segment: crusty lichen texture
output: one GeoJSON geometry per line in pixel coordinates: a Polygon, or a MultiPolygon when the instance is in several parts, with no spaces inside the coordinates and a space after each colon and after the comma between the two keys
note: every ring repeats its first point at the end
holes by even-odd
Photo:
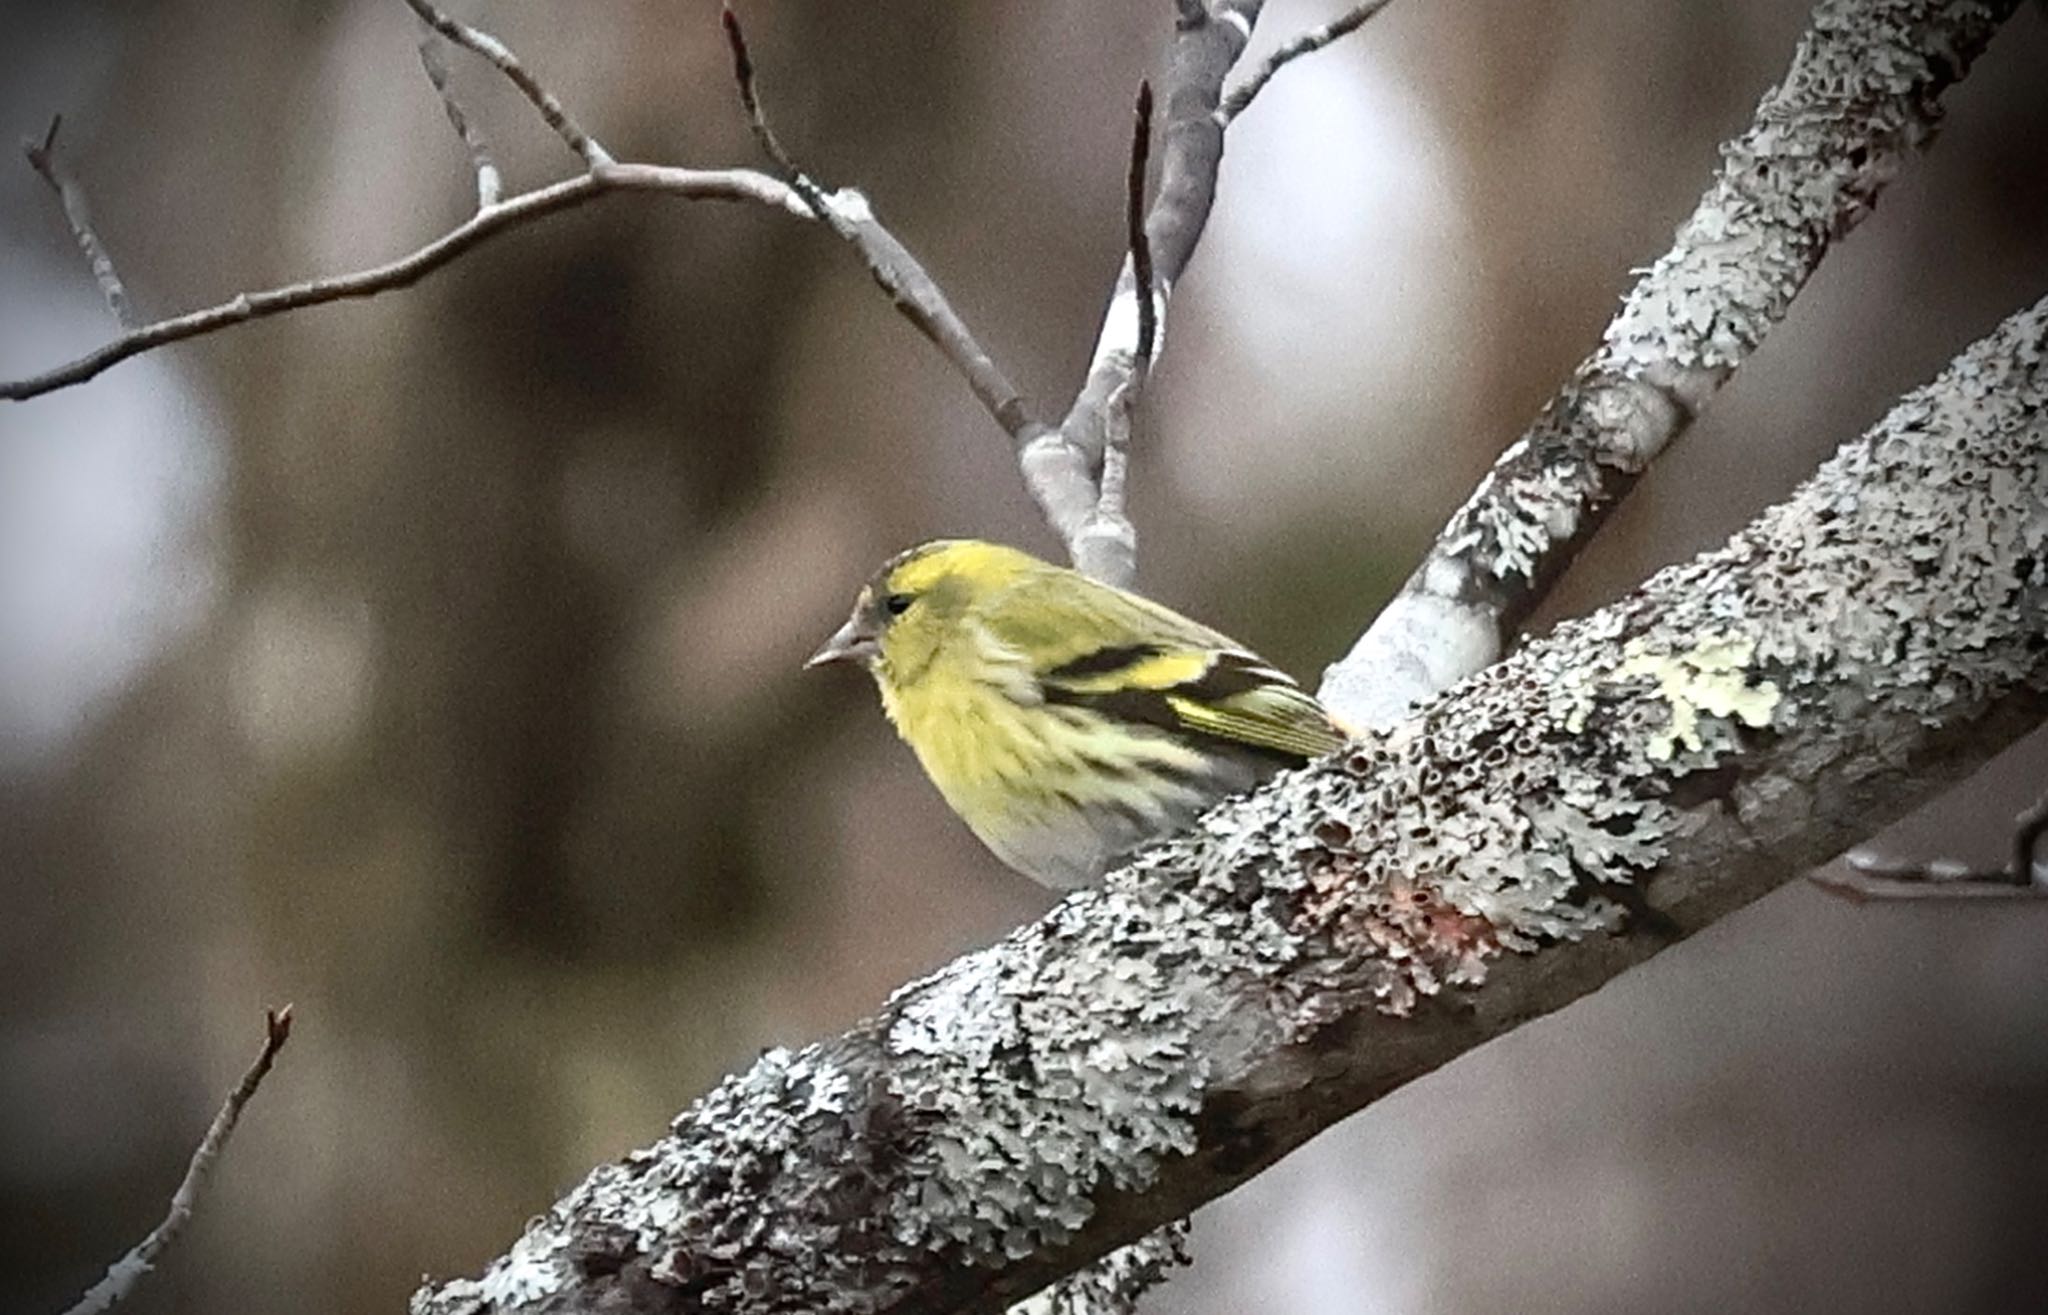
{"type": "Polygon", "coordinates": [[[421,1290],[414,1310],[820,1312],[993,1310],[1212,1197],[1345,1112],[1528,1016],[1557,1007],[1663,943],[1767,889],[1924,796],[1935,778],[1986,758],[2048,710],[2048,302],[2013,318],[1723,549],[1662,573],[1628,599],[1535,643],[1441,698],[1390,735],[1275,781],[1000,942],[901,989],[877,1016],[841,1037],[796,1051],[776,1050],[699,1101],[660,1142],[595,1171],[483,1275],[421,1290]]]}
{"type": "Polygon", "coordinates": [[[1939,124],[1939,95],[1965,73],[2017,0],[1821,0],[1785,78],[1765,95],[1747,132],[1726,144],[1714,180],[1663,254],[1632,288],[1597,349],[1525,435],[1512,445],[1446,527],[1424,562],[1347,657],[1327,671],[1320,698],[1353,725],[1390,726],[1411,706],[1497,659],[1553,580],[1648,468],[1784,315],[1833,242],[1854,226],[1939,124]]]}

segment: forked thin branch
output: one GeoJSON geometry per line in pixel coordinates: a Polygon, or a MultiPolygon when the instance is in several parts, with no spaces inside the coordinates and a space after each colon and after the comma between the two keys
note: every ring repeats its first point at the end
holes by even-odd
{"type": "Polygon", "coordinates": [[[776,167],[781,176],[801,195],[817,217],[831,225],[832,217],[826,199],[816,184],[794,163],[772,128],[758,93],[757,76],[742,26],[735,10],[728,4],[721,9],[721,21],[731,55],[735,80],[750,130],[762,152],[776,167]]]}
{"type": "MultiPolygon", "coordinates": [[[[1029,490],[1079,566],[1115,583],[1129,583],[1135,568],[1135,536],[1123,514],[1129,459],[1111,448],[1139,401],[1148,368],[1159,349],[1165,307],[1202,234],[1215,193],[1223,142],[1222,85],[1252,33],[1264,0],[1180,0],[1164,94],[1160,187],[1134,235],[1103,320],[1086,380],[1057,427],[1041,419],[950,304],[935,280],[851,188],[828,193],[800,170],[777,138],[763,109],[743,30],[728,7],[723,19],[749,127],[781,178],[749,170],[703,170],[616,162],[502,41],[448,15],[429,0],[404,0],[432,32],[481,56],[510,81],[587,166],[586,174],[503,199],[501,174],[481,132],[453,92],[445,67],[430,43],[421,49],[422,64],[472,162],[478,210],[469,220],[405,256],[373,268],[239,295],[217,305],[136,327],[92,352],[35,376],[0,383],[0,399],[20,400],[84,382],[133,355],[271,315],[404,287],[498,233],[616,191],[656,191],[696,199],[750,200],[824,223],[856,249],[891,301],[952,363],[1013,443],[1029,490]]],[[[65,202],[104,290],[120,288],[102,248],[76,220],[83,203],[65,202]]],[[[1370,14],[1296,39],[1289,59],[1322,47],[1370,14]]],[[[118,291],[108,291],[110,303],[126,308],[118,291]]]]}
{"type": "Polygon", "coordinates": [[[23,400],[88,380],[123,360],[167,344],[201,336],[235,325],[325,303],[371,296],[409,286],[485,241],[543,215],[569,209],[608,195],[655,192],[702,200],[754,202],[809,219],[809,209],[785,183],[754,170],[704,170],[628,163],[611,165],[501,201],[421,247],[384,265],[240,295],[226,302],[142,326],[81,357],[38,375],[0,383],[0,400],[23,400]]]}
{"type": "Polygon", "coordinates": [[[1128,252],[1138,320],[1131,372],[1110,398],[1104,413],[1104,446],[1096,505],[1071,543],[1076,565],[1095,577],[1127,583],[1135,577],[1137,534],[1126,505],[1134,411],[1156,352],[1157,312],[1150,241],[1146,228],[1147,178],[1153,121],[1153,98],[1149,80],[1141,83],[1134,105],[1133,132],[1126,191],[1126,224],[1128,252]]]}
{"type": "Polygon", "coordinates": [[[1219,122],[1226,126],[1244,112],[1277,73],[1293,61],[1324,48],[1361,27],[1389,4],[1392,0],[1365,0],[1334,20],[1303,32],[1286,42],[1266,57],[1241,83],[1226,94],[1216,112],[1219,122]]]}
{"type": "Polygon", "coordinates": [[[505,44],[490,34],[446,15],[428,0],[404,0],[407,5],[435,32],[487,60],[512,82],[539,113],[544,121],[592,170],[614,162],[612,156],[576,122],[558,98],[530,72],[505,44]]]}
{"type": "Polygon", "coordinates": [[[731,54],[735,82],[755,140],[811,214],[857,251],[878,286],[888,295],[893,306],[936,346],[968,382],[970,388],[1016,445],[1022,445],[1044,429],[1015,385],[969,329],[931,275],[900,240],[877,219],[866,197],[852,188],[827,193],[796,165],[771,127],[758,93],[756,71],[738,15],[727,5],[720,16],[731,54]]]}
{"type": "Polygon", "coordinates": [[[423,70],[442,102],[447,119],[468,152],[476,179],[477,207],[482,211],[498,204],[502,195],[502,177],[486,140],[453,90],[448,69],[440,53],[437,37],[430,35],[419,44],[418,51],[423,70]]]}
{"type": "MultiPolygon", "coordinates": [[[[1214,117],[1225,79],[1243,52],[1263,7],[1263,0],[1190,0],[1180,5],[1163,91],[1159,185],[1145,218],[1146,246],[1152,265],[1150,361],[1159,352],[1172,293],[1200,241],[1213,206],[1224,145],[1223,127],[1214,117]]],[[[1099,481],[1107,468],[1114,411],[1134,409],[1142,399],[1143,381],[1139,374],[1139,339],[1145,324],[1132,253],[1126,252],[1101,324],[1087,376],[1058,427],[1039,436],[1020,454],[1028,482],[1048,520],[1075,552],[1075,566],[1113,584],[1130,585],[1135,571],[1135,542],[1098,531],[1099,481]]]]}

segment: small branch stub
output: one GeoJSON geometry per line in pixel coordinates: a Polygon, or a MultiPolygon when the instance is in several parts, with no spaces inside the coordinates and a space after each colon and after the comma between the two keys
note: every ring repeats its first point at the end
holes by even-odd
{"type": "Polygon", "coordinates": [[[2048,847],[2048,793],[2015,819],[2009,861],[2002,868],[1982,869],[1952,860],[1909,861],[1885,860],[1861,850],[1847,856],[1848,874],[1825,869],[1811,875],[1814,883],[1825,890],[1856,902],[1987,899],[2048,899],[2048,856],[2041,852],[2048,847]]]}
{"type": "Polygon", "coordinates": [[[477,207],[480,212],[498,204],[502,194],[502,177],[487,141],[453,90],[447,66],[440,53],[438,36],[430,35],[419,43],[418,52],[423,71],[441,100],[447,119],[468,152],[476,179],[477,207]]]}
{"type": "Polygon", "coordinates": [[[21,145],[28,162],[57,195],[68,225],[112,314],[123,329],[133,329],[136,322],[130,298],[108,251],[95,229],[84,189],[63,164],[58,151],[58,138],[63,120],[61,115],[54,115],[41,142],[26,138],[21,145]]]}

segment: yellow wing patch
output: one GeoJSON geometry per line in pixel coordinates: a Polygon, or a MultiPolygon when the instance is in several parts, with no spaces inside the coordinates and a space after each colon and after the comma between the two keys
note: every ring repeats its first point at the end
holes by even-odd
{"type": "Polygon", "coordinates": [[[1213,664],[1213,654],[1205,651],[1183,651],[1141,655],[1124,664],[1061,678],[1059,684],[1077,694],[1111,693],[1121,690],[1163,691],[1196,682],[1208,673],[1213,664]]]}

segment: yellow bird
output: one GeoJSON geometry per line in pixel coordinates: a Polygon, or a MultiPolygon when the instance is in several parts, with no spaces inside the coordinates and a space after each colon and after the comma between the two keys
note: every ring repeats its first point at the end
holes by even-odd
{"type": "Polygon", "coordinates": [[[860,591],[849,619],[806,664],[850,662],[865,664],[878,686],[885,712],[955,813],[1007,865],[1056,889],[1088,885],[1128,853],[1183,828],[1212,803],[1341,746],[1347,738],[1321,706],[1289,677],[1238,643],[1154,602],[999,544],[944,539],[911,549],[886,562],[860,591]]]}

